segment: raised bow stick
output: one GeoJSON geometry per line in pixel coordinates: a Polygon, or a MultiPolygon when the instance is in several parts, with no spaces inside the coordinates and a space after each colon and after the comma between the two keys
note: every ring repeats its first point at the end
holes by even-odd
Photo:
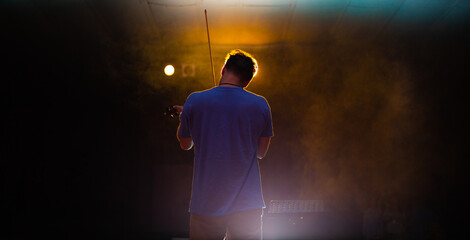
{"type": "Polygon", "coordinates": [[[210,59],[211,65],[212,75],[214,86],[217,86],[215,79],[214,69],[213,64],[212,54],[210,40],[209,29],[208,22],[207,11],[205,8],[205,14],[206,26],[208,42],[209,47],[210,59]]]}

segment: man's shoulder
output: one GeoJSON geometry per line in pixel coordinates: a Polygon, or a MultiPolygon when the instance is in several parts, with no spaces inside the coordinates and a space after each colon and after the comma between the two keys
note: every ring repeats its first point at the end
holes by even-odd
{"type": "Polygon", "coordinates": [[[267,99],[263,96],[259,94],[257,94],[247,90],[245,90],[246,93],[254,99],[258,101],[267,102],[267,99]]]}
{"type": "Polygon", "coordinates": [[[211,91],[212,93],[214,88],[210,88],[205,90],[192,92],[188,97],[188,98],[192,98],[204,96],[210,94],[211,94],[211,91]]]}
{"type": "Polygon", "coordinates": [[[225,94],[231,93],[235,93],[235,95],[231,95],[239,98],[241,98],[240,97],[245,99],[250,102],[256,102],[266,104],[268,103],[267,99],[263,96],[259,94],[254,93],[245,89],[235,88],[231,89],[227,88],[222,88],[215,87],[208,89],[194,92],[189,95],[188,100],[194,101],[209,98],[225,96],[225,94]],[[232,91],[227,91],[230,90],[232,91]]]}

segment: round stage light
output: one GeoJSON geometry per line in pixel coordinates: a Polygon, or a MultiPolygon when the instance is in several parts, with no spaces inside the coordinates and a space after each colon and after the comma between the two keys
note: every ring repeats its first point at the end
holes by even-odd
{"type": "Polygon", "coordinates": [[[166,67],[165,65],[164,72],[167,76],[171,76],[173,75],[175,70],[173,66],[171,65],[167,65],[166,67]]]}

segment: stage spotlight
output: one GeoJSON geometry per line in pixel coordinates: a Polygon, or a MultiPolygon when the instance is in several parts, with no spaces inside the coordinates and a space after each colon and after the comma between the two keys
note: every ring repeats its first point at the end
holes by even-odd
{"type": "Polygon", "coordinates": [[[164,72],[167,76],[171,76],[173,75],[175,70],[173,66],[171,65],[167,65],[166,67],[165,65],[164,72]]]}

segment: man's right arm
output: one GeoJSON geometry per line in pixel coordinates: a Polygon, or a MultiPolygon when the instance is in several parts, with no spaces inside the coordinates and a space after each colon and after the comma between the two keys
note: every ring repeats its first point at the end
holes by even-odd
{"type": "Polygon", "coordinates": [[[186,138],[177,136],[178,140],[179,140],[181,149],[185,150],[189,150],[193,147],[193,143],[192,138],[186,138]]]}
{"type": "Polygon", "coordinates": [[[259,140],[258,144],[258,148],[257,155],[258,159],[260,159],[264,158],[268,150],[271,138],[272,137],[260,137],[259,140]]]}

